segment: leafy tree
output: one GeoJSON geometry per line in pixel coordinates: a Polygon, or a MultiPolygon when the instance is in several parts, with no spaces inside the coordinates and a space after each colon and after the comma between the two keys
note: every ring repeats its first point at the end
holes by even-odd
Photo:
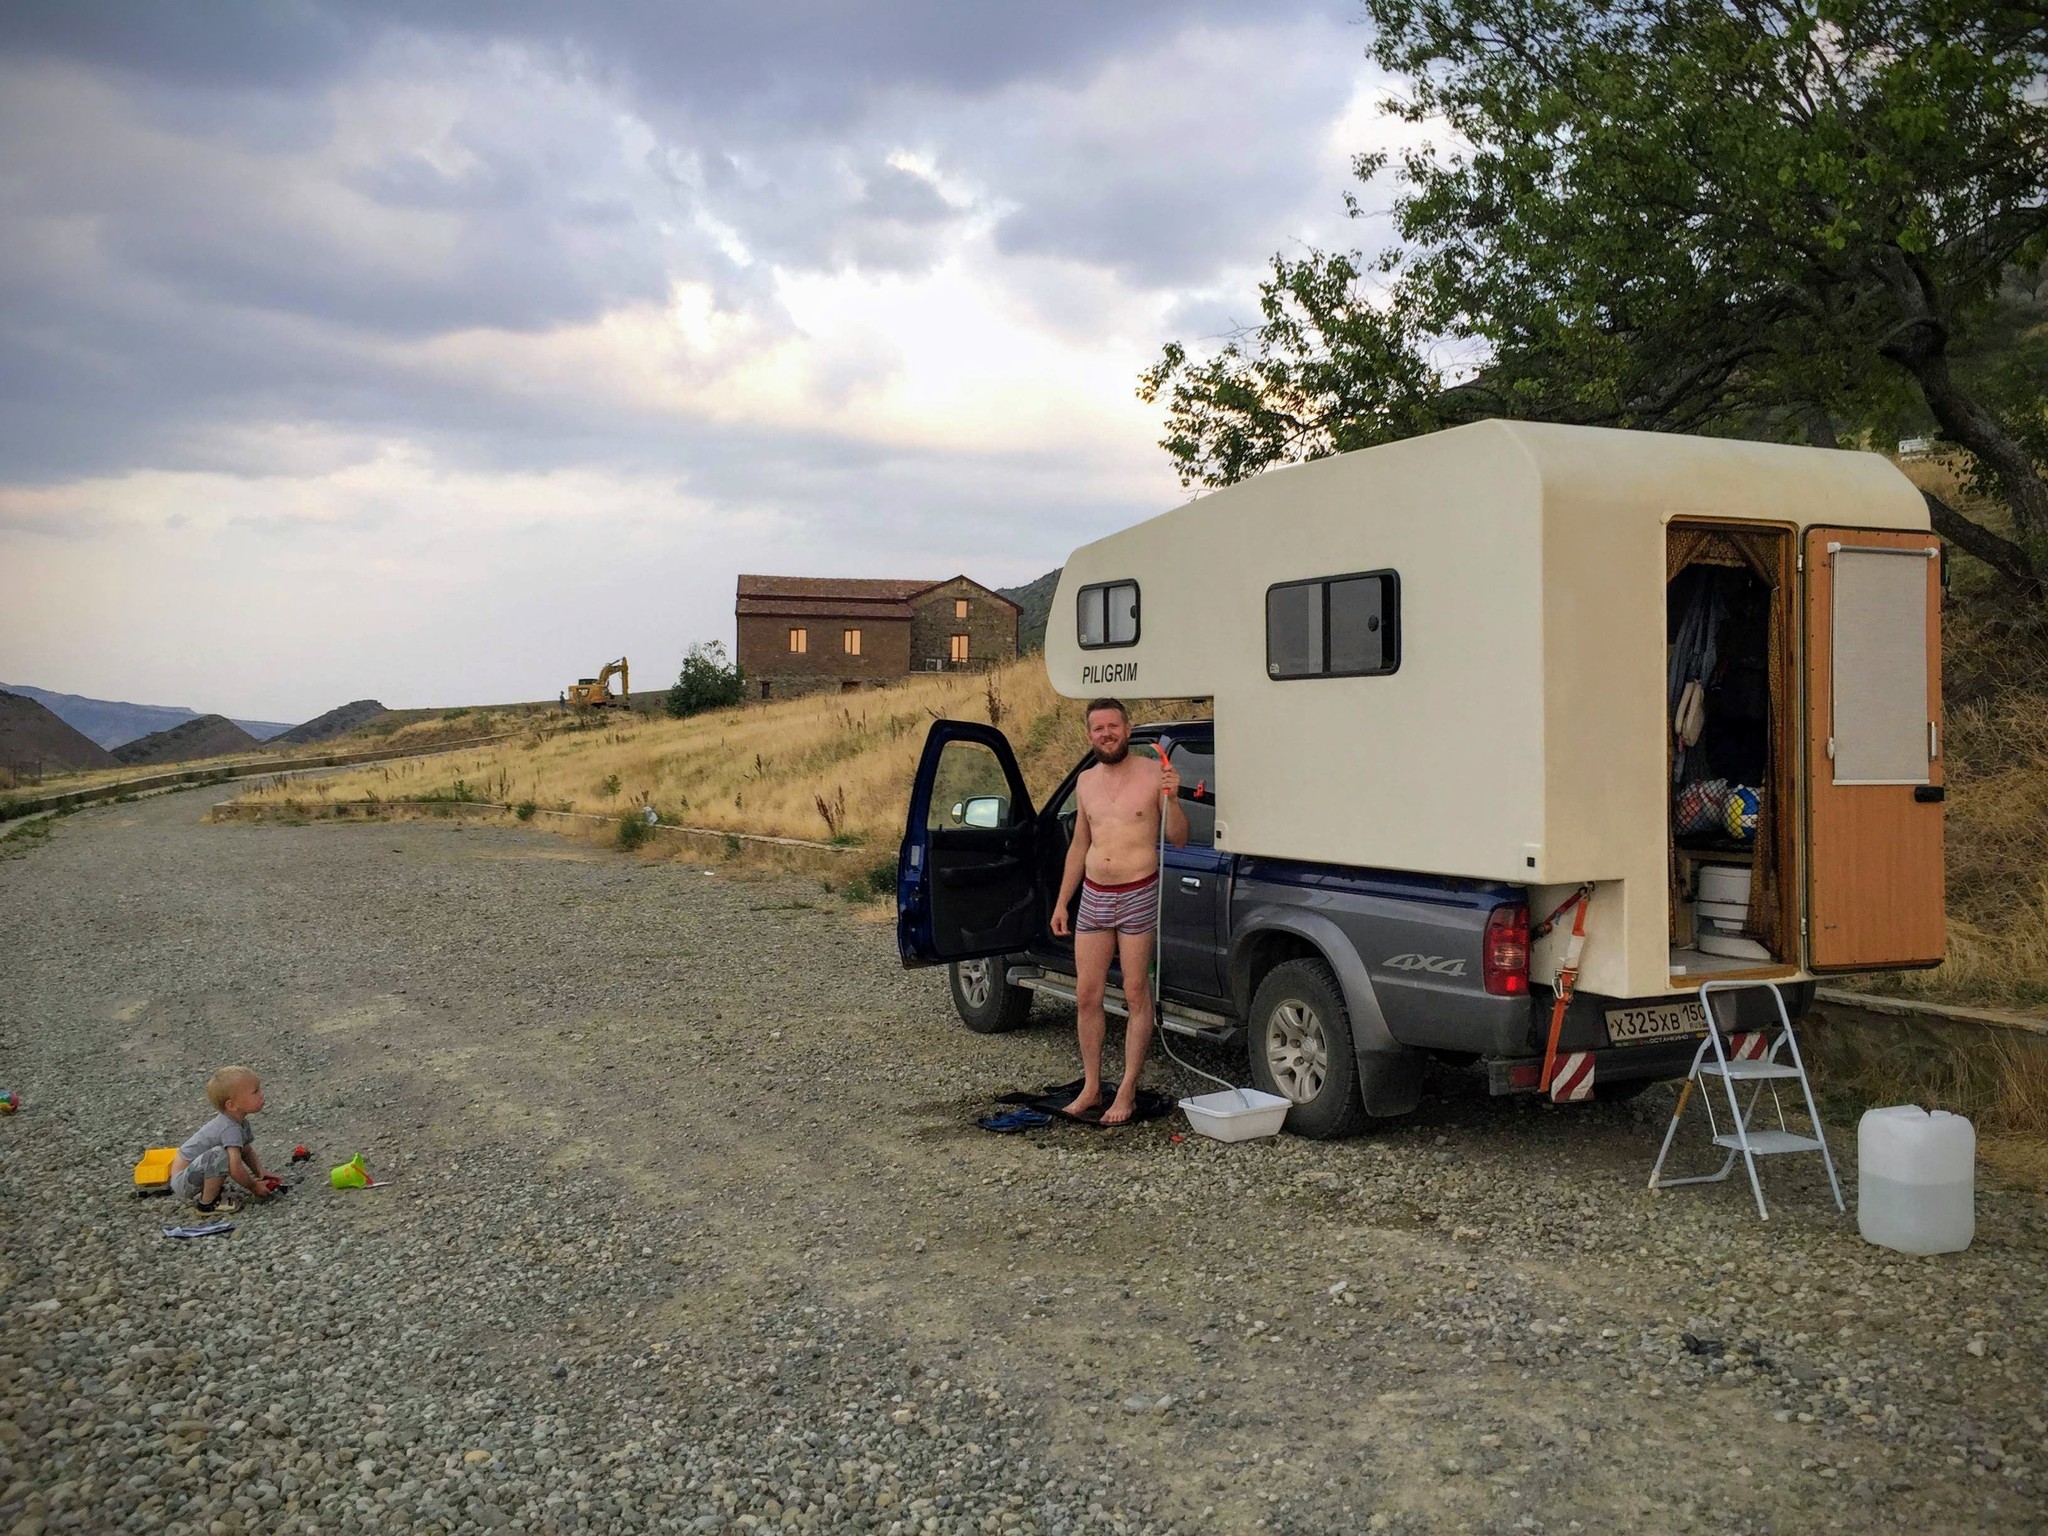
{"type": "MultiPolygon", "coordinates": [[[[2048,576],[2048,417],[2044,417],[2048,245],[2048,5],[2031,0],[1370,0],[1377,62],[1409,83],[1397,114],[1447,132],[1452,148],[1419,148],[1400,159],[1395,217],[1404,247],[1371,261],[1343,252],[1276,257],[1261,291],[1260,321],[1201,361],[1176,342],[1140,380],[1141,397],[1168,402],[1167,448],[1186,482],[1225,484],[1267,467],[1493,415],[1838,444],[1844,434],[1882,445],[1929,424],[1967,453],[1976,485],[2010,509],[2009,534],[1929,498],[1936,529],[2037,599],[2048,576]]],[[[1388,167],[1387,156],[1361,156],[1355,168],[1368,181],[1388,167]]]]}
{"type": "Polygon", "coordinates": [[[721,641],[693,643],[684,657],[679,677],[666,695],[666,710],[672,717],[683,718],[710,710],[734,706],[743,701],[744,673],[737,662],[728,662],[727,653],[721,641]]]}

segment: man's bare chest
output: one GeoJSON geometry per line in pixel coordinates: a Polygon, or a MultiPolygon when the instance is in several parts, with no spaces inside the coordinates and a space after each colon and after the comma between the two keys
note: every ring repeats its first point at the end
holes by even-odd
{"type": "Polygon", "coordinates": [[[1153,810],[1157,780],[1151,775],[1132,775],[1112,782],[1083,787],[1081,798],[1092,825],[1099,828],[1142,824],[1148,821],[1153,810]]]}

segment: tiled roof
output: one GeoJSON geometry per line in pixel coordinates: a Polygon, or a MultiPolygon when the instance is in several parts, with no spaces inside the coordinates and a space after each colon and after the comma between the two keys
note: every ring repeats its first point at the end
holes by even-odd
{"type": "MultiPolygon", "coordinates": [[[[841,611],[869,616],[878,610],[872,605],[904,603],[931,590],[962,580],[1021,613],[1020,605],[964,575],[937,581],[910,581],[890,579],[803,577],[743,574],[737,577],[736,613],[781,615],[782,609],[769,610],[751,605],[762,600],[847,606],[841,611]]],[[[888,617],[910,617],[907,607],[901,613],[887,612],[888,617]]],[[[833,612],[828,605],[814,611],[833,612]]]]}
{"type": "Polygon", "coordinates": [[[742,598],[785,598],[901,602],[937,584],[936,582],[887,579],[805,577],[741,574],[738,578],[737,597],[742,598]]]}

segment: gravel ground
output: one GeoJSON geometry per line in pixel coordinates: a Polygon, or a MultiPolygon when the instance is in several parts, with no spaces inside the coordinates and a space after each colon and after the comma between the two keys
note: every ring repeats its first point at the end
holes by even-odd
{"type": "MultiPolygon", "coordinates": [[[[1216,1145],[1157,1124],[1115,1134],[1060,1127],[1006,1139],[973,1128],[995,1094],[1072,1075],[1071,1014],[1041,1003],[1036,1028],[985,1040],[953,1023],[941,975],[899,970],[888,925],[795,879],[651,862],[511,826],[202,826],[203,793],[85,812],[0,860],[0,1075],[26,1107],[0,1124],[0,1531],[1425,1531],[2042,1529],[2048,1484],[2048,1224],[2037,1192],[1981,1186],[1977,1244],[1965,1255],[1918,1261],[1862,1245],[1806,1158],[1767,1167],[1774,1220],[1759,1225],[1739,1183],[1651,1196],[1643,1186],[1669,1099],[1568,1111],[1455,1095],[1361,1141],[1216,1145]],[[126,1191],[140,1149],[179,1140],[205,1117],[203,1077],[229,1059],[265,1076],[259,1145],[273,1164],[303,1140],[321,1171],[359,1149],[390,1189],[337,1194],[320,1182],[241,1215],[233,1237],[174,1243],[161,1230],[184,1212],[126,1191]]],[[[1834,1135],[1853,1192],[1853,1133],[1834,1135]]]]}

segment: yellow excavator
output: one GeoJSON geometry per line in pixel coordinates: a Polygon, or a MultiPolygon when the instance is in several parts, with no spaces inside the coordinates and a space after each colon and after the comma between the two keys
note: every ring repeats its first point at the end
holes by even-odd
{"type": "Polygon", "coordinates": [[[578,711],[600,708],[627,708],[630,689],[628,663],[625,657],[606,664],[597,677],[580,679],[566,690],[566,702],[569,708],[578,711]],[[617,674],[621,689],[615,694],[609,690],[610,679],[617,674]]]}

